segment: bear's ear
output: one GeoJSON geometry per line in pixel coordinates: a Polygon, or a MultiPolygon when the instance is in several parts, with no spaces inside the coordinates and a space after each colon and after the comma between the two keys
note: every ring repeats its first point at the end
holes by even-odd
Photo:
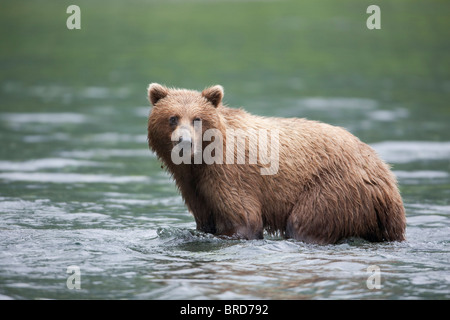
{"type": "Polygon", "coordinates": [[[218,107],[218,106],[221,102],[224,94],[224,90],[222,86],[218,85],[217,85],[210,87],[202,91],[202,96],[205,97],[208,101],[212,103],[214,107],[218,107]]]}
{"type": "Polygon", "coordinates": [[[169,90],[165,87],[159,84],[155,83],[151,83],[148,88],[148,94],[150,102],[154,105],[161,99],[167,96],[169,92],[169,90]]]}

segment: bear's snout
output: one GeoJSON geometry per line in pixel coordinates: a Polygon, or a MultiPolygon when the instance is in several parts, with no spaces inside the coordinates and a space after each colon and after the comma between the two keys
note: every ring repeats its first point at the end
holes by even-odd
{"type": "Polygon", "coordinates": [[[188,144],[192,143],[192,140],[190,136],[189,137],[185,136],[180,136],[177,143],[190,143],[188,144]]]}
{"type": "Polygon", "coordinates": [[[188,126],[180,126],[173,132],[171,137],[173,148],[172,152],[174,152],[185,159],[186,162],[190,160],[186,160],[194,156],[195,152],[193,134],[188,126]]]}
{"type": "Polygon", "coordinates": [[[190,128],[184,127],[182,126],[174,131],[172,135],[172,141],[174,146],[180,143],[186,144],[192,144],[192,136],[190,130],[190,128]]]}

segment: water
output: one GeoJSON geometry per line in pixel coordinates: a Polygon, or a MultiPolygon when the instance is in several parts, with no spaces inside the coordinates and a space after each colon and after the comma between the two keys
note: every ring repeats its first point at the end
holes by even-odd
{"type": "Polygon", "coordinates": [[[38,298],[220,299],[383,298],[450,298],[449,254],[450,206],[448,199],[450,142],[384,141],[372,144],[383,158],[395,165],[394,170],[400,182],[407,212],[407,242],[374,244],[355,239],[337,245],[319,246],[268,236],[263,240],[245,241],[222,239],[195,231],[195,223],[185,207],[170,178],[161,170],[155,157],[146,147],[145,126],[148,107],[135,107],[123,112],[113,107],[108,108],[110,123],[104,132],[98,133],[95,126],[88,126],[104,117],[105,108],[93,106],[88,111],[73,114],[47,113],[43,116],[30,113],[0,113],[2,144],[14,145],[13,150],[25,150],[27,156],[12,154],[19,159],[0,160],[1,195],[0,200],[0,287],[2,298],[38,298]],[[66,285],[68,266],[79,266],[81,274],[81,290],[69,290],[66,285]],[[367,269],[371,265],[379,266],[381,273],[381,289],[368,290],[366,282],[369,276],[367,269]],[[139,133],[115,132],[124,122],[140,124],[139,133]],[[63,132],[66,125],[73,127],[69,132],[63,132]]]}
{"type": "MultiPolygon", "coordinates": [[[[84,33],[75,34],[55,26],[62,21],[53,4],[44,1],[29,8],[41,11],[39,15],[27,15],[27,9],[11,1],[0,14],[2,23],[17,26],[8,29],[12,36],[3,34],[2,73],[0,83],[0,298],[7,299],[376,299],[450,299],[450,130],[448,59],[437,49],[448,32],[440,25],[439,12],[448,20],[439,6],[430,6],[425,22],[436,24],[413,37],[402,32],[415,32],[414,26],[396,29],[424,12],[419,4],[408,6],[410,16],[402,16],[405,10],[394,5],[383,11],[384,16],[394,15],[400,22],[385,20],[391,31],[376,35],[357,32],[360,17],[354,5],[342,8],[330,2],[335,10],[315,9],[313,2],[298,9],[298,2],[260,4],[259,16],[244,15],[253,11],[252,4],[218,3],[220,14],[234,18],[234,24],[250,39],[246,50],[220,56],[226,45],[211,45],[210,34],[203,28],[217,8],[194,3],[192,8],[182,3],[158,4],[158,11],[148,19],[152,7],[139,1],[127,8],[116,2],[108,9],[95,2],[82,2],[84,33]],[[391,164],[399,182],[407,213],[407,242],[374,244],[354,238],[336,245],[318,246],[272,236],[250,241],[223,239],[196,231],[194,219],[188,212],[173,182],[147,147],[146,122],[149,111],[145,95],[146,85],[159,78],[168,84],[198,89],[219,81],[225,88],[225,100],[233,107],[243,106],[251,112],[264,115],[307,117],[345,127],[375,148],[382,157],[391,164]],[[194,49],[185,43],[179,57],[176,52],[162,53],[152,46],[148,50],[140,44],[148,34],[158,39],[152,26],[173,27],[170,39],[163,45],[170,48],[184,37],[183,29],[176,27],[191,21],[201,49],[194,49]],[[376,50],[350,46],[355,36],[360,42],[369,44],[376,39],[386,44],[402,39],[398,49],[421,46],[420,58],[414,63],[382,46],[376,50]],[[369,266],[379,266],[381,289],[368,289],[369,266]],[[80,271],[80,289],[68,289],[69,266],[78,266],[80,271]],[[314,56],[300,43],[279,43],[281,33],[291,39],[304,39],[322,55],[314,56]],[[220,57],[223,63],[211,68],[213,62],[200,59],[193,52],[205,51],[220,57]],[[92,49],[92,45],[108,30],[115,30],[115,38],[105,37],[101,48],[92,49]],[[341,38],[342,46],[332,41],[341,28],[355,31],[341,38]],[[392,61],[400,69],[384,68],[381,75],[367,66],[389,67],[392,61]],[[37,43],[23,31],[35,29],[41,41],[37,43]],[[326,19],[335,27],[327,29],[313,15],[326,19]],[[85,64],[91,67],[86,76],[75,69],[85,64]],[[314,30],[325,38],[309,39],[308,30],[314,30]],[[293,67],[305,59],[309,66],[300,71],[293,67]],[[100,14],[117,17],[113,19],[88,20],[100,14]],[[356,50],[358,59],[348,59],[348,50],[356,50]],[[210,14],[200,15],[195,6],[210,10],[210,14]],[[264,43],[269,51],[253,55],[264,43]],[[168,11],[180,18],[178,22],[168,19],[168,11]],[[146,61],[151,58],[164,65],[165,69],[146,61]],[[243,22],[254,18],[255,29],[243,22]],[[121,47],[126,39],[134,51],[121,47]],[[435,60],[440,61],[441,69],[433,68],[435,60]],[[429,70],[420,80],[414,75],[429,70]],[[93,61],[94,53],[106,58],[93,61]],[[342,68],[328,62],[340,61],[342,68]],[[146,73],[141,70],[145,64],[150,66],[146,73]],[[328,48],[335,48],[335,53],[328,55],[328,48]],[[265,33],[264,41],[256,36],[265,33]],[[175,60],[179,68],[171,69],[175,60]],[[192,16],[185,18],[186,9],[192,16]]],[[[230,24],[222,26],[217,18],[215,30],[225,44],[236,46],[242,40],[230,24]]]]}

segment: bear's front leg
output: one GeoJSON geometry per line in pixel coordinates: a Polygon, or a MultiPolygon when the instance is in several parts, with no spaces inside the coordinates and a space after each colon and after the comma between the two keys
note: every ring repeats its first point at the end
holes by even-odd
{"type": "Polygon", "coordinates": [[[215,235],[241,239],[263,239],[263,226],[259,211],[254,208],[248,208],[244,210],[242,205],[235,205],[240,210],[234,210],[231,208],[226,209],[223,204],[219,206],[212,206],[216,208],[212,208],[203,201],[204,206],[199,206],[199,205],[191,207],[191,211],[193,214],[196,222],[197,230],[215,235]]]}
{"type": "Polygon", "coordinates": [[[231,203],[229,198],[219,200],[213,214],[215,222],[216,235],[222,235],[235,238],[252,240],[251,239],[263,239],[263,225],[259,203],[247,197],[244,199],[240,198],[234,199],[231,203]]]}
{"type": "MultiPolygon", "coordinates": [[[[251,184],[252,179],[243,180],[242,177],[244,173],[239,171],[240,175],[232,174],[231,169],[225,165],[209,165],[201,168],[204,170],[198,177],[194,187],[193,188],[195,197],[185,197],[185,199],[196,199],[192,203],[191,207],[197,222],[197,229],[218,235],[244,239],[263,239],[263,222],[261,210],[262,207],[256,192],[253,192],[255,186],[251,184]]],[[[236,168],[236,170],[244,170],[241,168],[236,168]]]]}
{"type": "Polygon", "coordinates": [[[218,232],[215,234],[219,236],[224,236],[237,239],[244,239],[248,240],[259,239],[263,239],[263,232],[262,228],[257,230],[251,227],[245,226],[239,226],[237,227],[224,230],[222,232],[218,232]]]}

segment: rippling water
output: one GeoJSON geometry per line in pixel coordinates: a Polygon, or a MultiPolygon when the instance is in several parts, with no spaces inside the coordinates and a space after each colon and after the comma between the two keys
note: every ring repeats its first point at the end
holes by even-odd
{"type": "MultiPolygon", "coordinates": [[[[196,231],[193,218],[187,211],[170,178],[160,169],[159,164],[146,145],[145,126],[148,107],[136,107],[126,114],[113,108],[95,107],[83,113],[48,113],[41,115],[30,113],[0,113],[1,141],[11,152],[0,162],[0,298],[120,298],[143,299],[212,299],[387,298],[450,298],[449,247],[450,207],[448,203],[450,179],[449,168],[450,142],[410,141],[382,141],[371,144],[384,159],[392,163],[401,186],[407,212],[407,242],[373,244],[353,238],[338,245],[320,246],[268,236],[263,240],[246,241],[222,239],[196,231]],[[67,288],[68,266],[79,266],[81,290],[67,288]],[[374,274],[368,271],[368,266],[379,266],[381,289],[368,289],[367,280],[374,274]],[[107,111],[112,122],[99,130],[94,124],[107,111]]],[[[325,101],[315,99],[307,103],[317,106],[324,103],[336,108],[348,107],[349,99],[325,101]]],[[[301,112],[307,112],[308,107],[300,107],[301,112]]],[[[374,112],[374,105],[365,111],[374,112]]]]}

